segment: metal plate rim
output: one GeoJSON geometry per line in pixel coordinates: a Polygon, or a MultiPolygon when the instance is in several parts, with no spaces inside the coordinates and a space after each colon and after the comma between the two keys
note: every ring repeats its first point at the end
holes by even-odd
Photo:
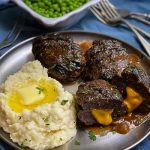
{"type": "MultiPolygon", "coordinates": [[[[147,58],[149,61],[150,59],[143,51],[141,51],[130,44],[128,44],[128,43],[124,41],[109,35],[99,33],[95,32],[90,32],[84,31],[74,30],[72,31],[68,31],[54,32],[57,33],[65,33],[65,34],[69,33],[74,34],[74,33],[78,34],[76,33],[85,34],[95,34],[99,36],[102,36],[112,38],[118,40],[123,43],[125,43],[125,44],[130,46],[131,47],[132,47],[147,58]]],[[[0,61],[5,57],[16,48],[28,42],[33,40],[33,39],[37,37],[32,37],[30,38],[29,38],[17,44],[11,48],[5,53],[0,56],[0,61]]],[[[150,131],[149,129],[148,133],[139,140],[132,145],[125,149],[126,150],[128,150],[136,146],[137,145],[150,135],[150,131]]],[[[0,134],[0,138],[8,144],[13,147],[16,148],[15,145],[15,143],[11,142],[10,142],[2,136],[0,134]]]]}

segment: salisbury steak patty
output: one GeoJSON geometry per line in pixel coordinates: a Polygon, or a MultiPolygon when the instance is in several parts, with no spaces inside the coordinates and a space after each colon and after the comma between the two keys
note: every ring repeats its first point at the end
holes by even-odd
{"type": "Polygon", "coordinates": [[[133,65],[128,66],[126,69],[123,70],[121,77],[122,75],[122,80],[126,85],[127,86],[128,86],[136,90],[142,97],[146,99],[150,102],[150,81],[149,77],[143,68],[139,66],[133,65]]]}
{"type": "Polygon", "coordinates": [[[42,64],[44,66],[47,68],[48,68],[48,75],[58,80],[63,83],[68,83],[76,80],[80,75],[85,65],[85,59],[80,49],[80,48],[79,44],[75,43],[71,37],[66,35],[58,34],[47,34],[47,35],[36,38],[34,42],[33,43],[33,48],[32,50],[36,60],[37,58],[42,64]]]}
{"type": "Polygon", "coordinates": [[[96,121],[91,114],[90,110],[91,111],[93,109],[113,109],[112,117],[115,118],[119,116],[121,116],[127,113],[127,107],[123,104],[122,100],[123,100],[122,96],[116,88],[108,83],[107,81],[103,80],[93,80],[95,81],[91,81],[84,83],[83,83],[79,86],[76,96],[77,94],[77,102],[79,106],[80,104],[81,109],[78,114],[78,119],[86,125],[91,125],[96,123],[96,121]],[[87,117],[88,115],[88,119],[87,117]]]}
{"type": "Polygon", "coordinates": [[[81,123],[82,124],[86,125],[90,125],[97,124],[98,123],[94,117],[93,116],[90,110],[80,110],[78,113],[78,118],[81,123]]]}
{"type": "Polygon", "coordinates": [[[86,80],[92,80],[102,78],[102,79],[111,80],[114,76],[118,75],[120,76],[123,69],[127,66],[128,62],[128,54],[127,54],[125,49],[124,49],[119,41],[113,40],[98,40],[93,42],[93,46],[87,51],[86,56],[87,62],[84,74],[83,75],[86,80]]]}

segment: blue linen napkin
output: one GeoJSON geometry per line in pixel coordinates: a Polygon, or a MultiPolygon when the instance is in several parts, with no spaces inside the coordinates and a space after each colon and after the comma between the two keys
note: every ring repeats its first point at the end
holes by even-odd
{"type": "Polygon", "coordinates": [[[0,4],[4,4],[8,2],[10,0],[0,0],[0,4]]]}
{"type": "MultiPolygon", "coordinates": [[[[144,51],[144,50],[139,43],[132,32],[132,31],[122,27],[112,27],[105,25],[97,20],[95,16],[89,11],[85,17],[76,24],[68,29],[66,30],[79,30],[86,31],[97,32],[113,36],[127,42],[142,51],[144,51]]],[[[23,14],[25,12],[16,6],[12,7],[9,8],[7,6],[6,9],[0,10],[0,41],[8,34],[19,15],[23,14]]],[[[30,37],[42,34],[43,33],[52,32],[52,30],[50,29],[45,29],[36,22],[33,18],[28,15],[25,19],[25,24],[23,29],[19,37],[15,43],[12,46],[30,37]]],[[[141,0],[143,1],[135,0],[120,0],[122,1],[115,0],[111,0],[112,3],[119,8],[126,8],[132,11],[150,13],[150,0],[141,0]]],[[[134,148],[132,149],[135,150],[150,150],[150,135],[149,137],[144,140],[144,141],[134,148]]],[[[129,21],[138,26],[150,32],[150,27],[141,23],[138,21],[133,20],[129,20],[129,21]]],[[[2,141],[0,141],[0,150],[12,150],[12,148],[2,141]]],[[[10,48],[7,48],[0,51],[0,55],[7,51],[10,48]]]]}

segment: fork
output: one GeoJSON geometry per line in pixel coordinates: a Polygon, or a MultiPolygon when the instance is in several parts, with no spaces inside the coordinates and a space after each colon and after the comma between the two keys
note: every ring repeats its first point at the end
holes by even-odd
{"type": "MultiPolygon", "coordinates": [[[[92,7],[91,8],[92,13],[101,21],[105,24],[107,24],[114,26],[120,24],[120,22],[112,22],[109,24],[108,22],[110,21],[108,20],[107,19],[108,18],[104,16],[108,14],[106,13],[105,12],[105,11],[101,5],[103,5],[103,1],[101,1],[101,2],[97,4],[92,7]],[[104,18],[105,18],[105,19],[101,19],[104,18]],[[105,20],[106,20],[107,20],[106,22],[105,20]]],[[[147,37],[150,38],[150,33],[145,31],[134,25],[132,25],[135,29],[147,37]]],[[[118,11],[118,9],[108,1],[110,3],[107,4],[109,8],[110,6],[111,8],[116,10],[122,19],[123,19],[123,17],[120,13],[120,11],[118,11]]]]}
{"type": "Polygon", "coordinates": [[[120,9],[116,8],[116,9],[120,15],[124,18],[130,17],[131,18],[135,19],[144,23],[148,25],[150,25],[150,14],[146,13],[132,12],[128,11],[130,10],[124,9],[120,9]]]}
{"type": "Polygon", "coordinates": [[[114,7],[112,7],[111,3],[107,0],[101,0],[101,2],[96,5],[96,7],[93,6],[91,9],[91,10],[96,17],[103,22],[109,24],[107,25],[112,25],[112,24],[114,25],[122,23],[126,24],[135,34],[139,40],[140,42],[147,52],[150,57],[150,45],[137,30],[137,28],[121,17],[121,16],[114,7]],[[96,8],[99,7],[99,9],[96,8]],[[99,11],[100,10],[102,11],[99,11]]]}
{"type": "Polygon", "coordinates": [[[2,49],[12,45],[17,39],[19,36],[21,32],[24,25],[24,15],[21,20],[21,23],[18,22],[18,20],[16,21],[11,30],[8,34],[0,43],[0,50],[2,50],[2,49]]]}

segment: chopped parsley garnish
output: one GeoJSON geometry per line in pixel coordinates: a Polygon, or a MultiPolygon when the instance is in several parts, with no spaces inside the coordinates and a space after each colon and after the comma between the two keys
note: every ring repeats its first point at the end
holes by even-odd
{"type": "Polygon", "coordinates": [[[96,136],[94,132],[93,131],[89,131],[88,135],[89,134],[90,141],[91,140],[95,141],[96,140],[96,136]]]}
{"type": "Polygon", "coordinates": [[[61,141],[64,139],[60,138],[60,142],[61,141]]]}
{"type": "Polygon", "coordinates": [[[61,103],[61,105],[65,105],[68,101],[69,100],[62,100],[61,103]]]}
{"type": "Polygon", "coordinates": [[[44,88],[38,87],[35,88],[37,89],[39,94],[42,94],[40,93],[44,91],[44,88]]]}
{"type": "Polygon", "coordinates": [[[22,144],[21,142],[21,146],[22,148],[26,147],[23,142],[22,144]]]}
{"type": "Polygon", "coordinates": [[[76,145],[80,145],[80,142],[81,141],[77,140],[73,143],[76,145]]]}
{"type": "Polygon", "coordinates": [[[45,117],[44,119],[43,117],[43,120],[46,124],[49,120],[48,119],[48,117],[45,117]]]}
{"type": "Polygon", "coordinates": [[[25,144],[27,140],[26,138],[24,141],[24,142],[21,143],[21,147],[23,148],[26,147],[26,144],[25,144]]]}
{"type": "Polygon", "coordinates": [[[116,131],[112,131],[112,134],[116,134],[116,131]]]}
{"type": "Polygon", "coordinates": [[[93,87],[92,90],[94,91],[98,91],[99,93],[100,89],[97,87],[93,87]]]}
{"type": "Polygon", "coordinates": [[[58,65],[56,64],[54,64],[49,68],[53,69],[58,65]]]}
{"type": "Polygon", "coordinates": [[[85,90],[85,91],[80,92],[83,94],[87,94],[91,91],[88,90],[85,90]]]}
{"type": "Polygon", "coordinates": [[[118,94],[118,90],[116,89],[114,89],[114,93],[117,94],[118,94]]]}
{"type": "Polygon", "coordinates": [[[118,86],[114,85],[113,84],[112,89],[117,89],[117,87],[118,86]]]}

